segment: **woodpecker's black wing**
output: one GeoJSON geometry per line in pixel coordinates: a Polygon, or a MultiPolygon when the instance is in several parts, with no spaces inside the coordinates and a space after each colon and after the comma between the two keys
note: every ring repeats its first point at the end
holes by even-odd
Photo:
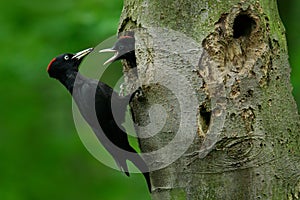
{"type": "Polygon", "coordinates": [[[73,89],[72,95],[82,115],[89,125],[90,125],[100,142],[112,156],[118,165],[128,177],[129,175],[126,160],[133,162],[143,174],[147,182],[150,191],[150,179],[147,166],[144,161],[130,145],[128,140],[128,136],[124,130],[122,123],[124,122],[126,109],[129,102],[129,96],[125,97],[122,97],[115,93],[112,88],[105,84],[96,80],[86,78],[78,73],[73,89]]]}
{"type": "Polygon", "coordinates": [[[98,118],[97,118],[95,106],[96,101],[95,98],[96,93],[98,95],[96,96],[101,96],[101,97],[97,99],[97,103],[101,104],[102,108],[101,112],[102,112],[104,117],[110,115],[110,109],[109,104],[111,96],[112,90],[113,89],[103,83],[102,87],[101,94],[98,89],[98,81],[91,79],[89,79],[83,76],[79,73],[78,72],[74,85],[72,93],[73,98],[75,101],[81,114],[87,122],[93,129],[99,126],[98,118]]]}
{"type": "MultiPolygon", "coordinates": [[[[84,77],[78,73],[73,89],[72,95],[82,115],[89,125],[100,134],[99,131],[103,132],[108,139],[117,145],[125,148],[128,141],[126,132],[120,135],[110,131],[116,130],[123,126],[121,125],[124,121],[125,115],[128,103],[127,97],[121,97],[114,92],[112,88],[105,84],[96,80],[90,79],[84,77]],[[113,115],[112,109],[112,106],[116,106],[113,109],[117,111],[113,115]],[[109,127],[107,124],[109,124],[114,127],[109,127]],[[117,142],[114,141],[116,138],[117,142]],[[122,142],[125,144],[123,146],[122,142]]],[[[96,135],[100,137],[102,135],[96,135]]]]}

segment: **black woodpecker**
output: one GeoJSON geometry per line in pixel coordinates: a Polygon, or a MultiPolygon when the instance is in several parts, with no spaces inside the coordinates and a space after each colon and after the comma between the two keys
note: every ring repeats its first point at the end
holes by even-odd
{"type": "Polygon", "coordinates": [[[136,67],[135,48],[135,38],[132,36],[120,36],[117,41],[112,48],[100,50],[99,52],[101,53],[106,52],[110,52],[114,53],[114,56],[113,56],[104,63],[104,65],[119,60],[124,59],[129,63],[132,68],[135,67],[136,67]]]}
{"type": "Polygon", "coordinates": [[[60,55],[52,60],[47,67],[47,71],[50,77],[56,79],[61,82],[70,93],[75,101],[81,114],[92,129],[101,143],[114,159],[117,164],[124,173],[129,176],[128,168],[126,160],[130,160],[143,174],[146,180],[150,193],[151,191],[151,187],[148,166],[142,158],[130,145],[128,140],[128,136],[121,125],[125,119],[125,115],[130,98],[130,96],[121,97],[114,90],[103,82],[85,77],[78,71],[83,58],[93,51],[93,47],[74,54],[67,53],[60,55]]]}

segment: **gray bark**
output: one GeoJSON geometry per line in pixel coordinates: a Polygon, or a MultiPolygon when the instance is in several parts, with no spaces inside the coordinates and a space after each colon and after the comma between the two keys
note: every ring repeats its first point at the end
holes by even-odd
{"type": "Polygon", "coordinates": [[[141,152],[154,152],[169,147],[162,151],[143,155],[151,168],[152,194],[152,199],[298,199],[300,194],[299,145],[300,121],[296,105],[291,92],[290,73],[284,28],[279,17],[275,0],[245,1],[232,0],[226,1],[206,0],[200,1],[190,0],[178,1],[162,0],[142,1],[125,0],[119,31],[135,29],[136,47],[137,69],[132,69],[124,62],[124,71],[127,91],[131,91],[138,86],[142,86],[143,92],[142,97],[134,99],[131,107],[135,117],[136,128],[139,136],[144,137],[148,134],[157,134],[149,138],[140,138],[141,152]]]}

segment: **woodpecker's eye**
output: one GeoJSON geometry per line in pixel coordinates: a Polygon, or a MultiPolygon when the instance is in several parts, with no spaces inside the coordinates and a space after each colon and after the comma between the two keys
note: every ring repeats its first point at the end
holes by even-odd
{"type": "Polygon", "coordinates": [[[123,50],[124,48],[123,44],[122,46],[121,44],[118,48],[119,50],[123,50]]]}
{"type": "Polygon", "coordinates": [[[65,55],[64,58],[64,60],[69,60],[69,56],[67,55],[65,55]]]}

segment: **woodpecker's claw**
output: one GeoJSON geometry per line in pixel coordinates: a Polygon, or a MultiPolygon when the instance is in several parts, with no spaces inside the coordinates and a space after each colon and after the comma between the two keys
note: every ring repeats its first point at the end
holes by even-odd
{"type": "Polygon", "coordinates": [[[131,103],[131,100],[135,97],[137,97],[138,100],[140,100],[144,97],[144,93],[142,89],[142,87],[138,87],[138,89],[132,93],[130,100],[131,103]]]}

